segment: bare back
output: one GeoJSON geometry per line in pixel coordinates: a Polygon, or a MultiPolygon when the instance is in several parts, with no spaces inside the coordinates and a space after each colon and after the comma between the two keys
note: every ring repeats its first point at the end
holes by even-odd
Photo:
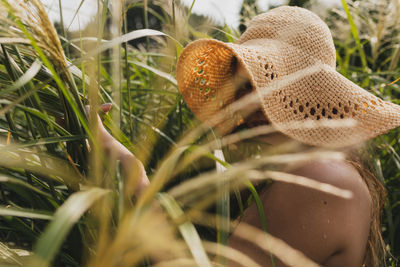
{"type": "MultiPolygon", "coordinates": [[[[370,226],[371,216],[371,198],[366,185],[357,170],[349,163],[342,161],[333,161],[322,160],[308,162],[293,169],[291,173],[313,179],[320,182],[330,184],[340,188],[351,190],[353,194],[353,199],[345,199],[312,189],[283,182],[275,182],[261,194],[265,214],[267,218],[268,230],[272,235],[281,239],[294,248],[299,250],[315,262],[328,267],[344,266],[353,267],[359,267],[363,264],[370,226]]],[[[268,254],[256,246],[241,239],[233,233],[229,240],[230,246],[243,252],[252,258],[262,266],[272,266],[268,254]]],[[[254,204],[247,209],[241,222],[246,223],[261,229],[261,222],[254,204]]],[[[276,266],[285,266],[281,261],[275,259],[276,266]]],[[[237,227],[241,227],[241,223],[237,227]]],[[[234,266],[233,262],[230,266],[234,266]]]]}

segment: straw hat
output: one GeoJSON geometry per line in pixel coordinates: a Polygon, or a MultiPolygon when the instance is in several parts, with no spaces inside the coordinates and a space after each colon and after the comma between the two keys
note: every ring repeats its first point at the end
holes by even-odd
{"type": "MultiPolygon", "coordinates": [[[[252,89],[261,105],[263,113],[276,129],[297,140],[307,144],[326,147],[342,147],[356,144],[384,133],[400,125],[400,106],[381,100],[344,77],[335,70],[336,54],[331,34],[326,24],[314,13],[302,8],[283,6],[254,17],[236,45],[206,38],[192,42],[183,51],[177,64],[177,76],[178,86],[188,106],[200,120],[207,122],[221,110],[225,110],[236,100],[238,87],[235,78],[235,61],[243,67],[250,81],[252,89]]],[[[224,121],[231,121],[231,125],[236,124],[234,115],[224,121]]]]}

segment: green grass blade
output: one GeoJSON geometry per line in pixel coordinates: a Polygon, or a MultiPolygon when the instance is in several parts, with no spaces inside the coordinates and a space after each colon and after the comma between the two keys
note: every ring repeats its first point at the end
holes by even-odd
{"type": "Polygon", "coordinates": [[[2,90],[0,96],[2,96],[6,94],[5,92],[10,92],[16,90],[14,89],[18,89],[26,84],[33,79],[40,70],[42,66],[42,63],[37,59],[36,59],[29,69],[21,76],[16,80],[14,84],[10,87],[2,90]]]}
{"type": "MultiPolygon", "coordinates": [[[[127,111],[129,115],[128,117],[129,131],[129,136],[132,140],[133,138],[133,131],[134,133],[133,125],[133,121],[131,116],[132,112],[132,106],[131,85],[131,81],[130,76],[131,76],[130,72],[129,63],[129,59],[128,55],[129,51],[128,46],[128,42],[124,42],[124,58],[125,70],[126,84],[127,100],[127,104],[128,106],[127,111]]],[[[123,22],[124,34],[128,33],[128,28],[127,24],[128,24],[127,20],[127,16],[124,16],[123,22]]]]}
{"type": "Polygon", "coordinates": [[[6,183],[13,184],[24,187],[36,193],[46,197],[48,198],[52,198],[52,196],[51,195],[40,190],[37,187],[33,186],[30,184],[21,180],[7,175],[1,174],[0,175],[0,183],[6,183]]]}
{"type": "MultiPolygon", "coordinates": [[[[217,161],[216,162],[216,167],[217,173],[220,173],[221,175],[220,179],[217,184],[218,188],[218,194],[222,196],[217,200],[216,206],[217,204],[217,240],[219,244],[226,245],[228,244],[229,233],[230,223],[230,190],[229,185],[226,180],[223,173],[227,168],[217,161]]],[[[225,160],[222,150],[218,149],[214,151],[214,156],[222,161],[226,161],[225,160]]],[[[226,263],[226,259],[223,257],[218,257],[218,262],[224,266],[226,263]]]]}
{"type": "Polygon", "coordinates": [[[122,170],[120,161],[117,162],[116,175],[116,180],[118,191],[118,200],[116,204],[117,204],[118,212],[118,219],[120,223],[124,213],[124,196],[125,188],[124,190],[125,185],[124,182],[124,178],[122,174],[122,170]]]}
{"type": "MultiPolygon", "coordinates": [[[[17,107],[26,112],[46,122],[49,122],[54,128],[54,130],[63,135],[67,135],[71,136],[72,134],[60,126],[55,122],[52,120],[48,120],[46,114],[36,109],[17,104],[17,107]]],[[[12,102],[8,101],[9,100],[0,99],[0,104],[3,104],[12,105],[12,102]]],[[[1,108],[0,110],[0,114],[2,112],[1,108]]]]}
{"type": "Polygon", "coordinates": [[[359,37],[358,30],[354,22],[349,10],[346,0],[341,0],[341,2],[342,4],[348,19],[349,24],[350,24],[352,34],[355,40],[358,51],[359,49],[359,53],[361,60],[362,66],[364,70],[367,70],[368,68],[367,62],[363,47],[362,46],[359,37]]]}
{"type": "Polygon", "coordinates": [[[103,42],[98,49],[94,50],[94,51],[87,54],[88,57],[92,57],[114,47],[123,43],[126,42],[136,39],[149,36],[168,36],[168,35],[162,32],[154,30],[148,29],[143,29],[139,30],[136,30],[123,35],[114,39],[110,41],[103,42]]]}
{"type": "MultiPolygon", "coordinates": [[[[268,230],[266,217],[264,211],[263,205],[261,200],[257,191],[253,185],[250,181],[248,181],[245,183],[248,188],[250,191],[256,205],[258,213],[260,217],[262,228],[266,234],[266,238],[268,238],[268,230]]],[[[271,262],[274,267],[276,266],[272,252],[270,250],[270,256],[271,262]]]]}
{"type": "Polygon", "coordinates": [[[73,16],[69,25],[66,30],[69,31],[69,30],[75,19],[75,18],[77,15],[83,4],[85,0],[81,0],[81,1],[73,16]]]}
{"type": "Polygon", "coordinates": [[[393,52],[391,58],[390,64],[388,70],[389,71],[393,71],[399,66],[400,58],[400,44],[398,44],[393,50],[393,52]]]}
{"type": "Polygon", "coordinates": [[[151,71],[152,72],[161,77],[166,79],[172,83],[173,84],[177,86],[177,82],[175,78],[171,75],[164,72],[160,70],[147,65],[141,62],[135,61],[129,62],[132,63],[136,65],[151,71]]]}
{"type": "MultiPolygon", "coordinates": [[[[390,247],[394,247],[394,238],[396,230],[395,231],[394,225],[392,208],[390,206],[390,202],[385,200],[384,207],[387,224],[387,228],[389,239],[389,243],[390,247]]],[[[373,163],[374,163],[374,166],[377,177],[381,182],[381,183],[385,185],[385,178],[383,174],[382,165],[381,167],[381,162],[379,159],[375,159],[373,163]]]]}
{"type": "MultiPolygon", "coordinates": [[[[47,84],[40,84],[36,86],[28,91],[28,92],[21,95],[16,99],[11,102],[11,103],[0,110],[0,116],[7,113],[12,109],[19,104],[28,102],[29,101],[31,103],[30,99],[31,101],[32,96],[35,97],[37,96],[37,92],[47,86],[47,84]]],[[[48,117],[45,121],[49,121],[48,117]]],[[[43,106],[41,106],[41,107],[43,111],[43,106]]],[[[44,113],[44,115],[48,113],[42,112],[44,113]]],[[[32,136],[35,136],[33,133],[32,136]]],[[[6,90],[2,91],[3,92],[6,90]]]]}
{"type": "Polygon", "coordinates": [[[186,25],[189,24],[189,20],[192,12],[192,10],[196,1],[197,0],[193,0],[190,7],[189,8],[186,18],[186,25]]]}
{"type": "MultiPolygon", "coordinates": [[[[208,257],[201,242],[201,240],[193,224],[189,222],[185,222],[178,226],[178,227],[181,234],[189,248],[198,266],[210,267],[212,266],[208,257]]],[[[165,193],[157,193],[157,198],[162,206],[168,213],[172,219],[177,219],[183,215],[184,213],[177,202],[169,195],[165,193]]]]}
{"type": "Polygon", "coordinates": [[[49,144],[53,144],[61,142],[69,142],[86,139],[86,136],[84,135],[73,135],[71,136],[51,137],[42,138],[34,140],[22,144],[18,147],[27,147],[43,145],[49,144]]]}
{"type": "MultiPolygon", "coordinates": [[[[59,0],[59,13],[60,25],[62,33],[62,34],[66,39],[67,37],[67,31],[64,25],[64,21],[63,10],[61,0],[59,0]]],[[[66,55],[69,57],[70,56],[68,44],[67,45],[65,48],[66,55]]]]}
{"type": "Polygon", "coordinates": [[[54,219],[47,227],[42,235],[41,235],[34,248],[34,259],[31,266],[49,266],[56,255],[67,235],[74,225],[85,212],[98,200],[106,195],[110,191],[99,188],[93,188],[88,190],[72,194],[56,212],[54,215],[54,219]]]}
{"type": "Polygon", "coordinates": [[[8,216],[23,217],[33,219],[52,220],[53,216],[49,213],[44,211],[40,211],[27,209],[16,208],[0,206],[0,216],[8,216]]]}
{"type": "MultiPolygon", "coordinates": [[[[176,145],[175,141],[171,139],[168,135],[158,128],[145,121],[144,119],[140,118],[139,117],[132,114],[130,116],[135,120],[141,123],[149,128],[153,131],[158,134],[171,144],[175,146],[176,145]]],[[[124,111],[126,116],[127,114],[128,116],[128,112],[126,111],[124,111]]]]}

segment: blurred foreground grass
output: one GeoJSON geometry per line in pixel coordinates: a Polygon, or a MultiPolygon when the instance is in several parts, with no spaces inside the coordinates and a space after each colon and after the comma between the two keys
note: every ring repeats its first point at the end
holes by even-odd
{"type": "MultiPolygon", "coordinates": [[[[2,0],[0,6],[0,216],[0,261],[6,265],[35,266],[121,266],[148,265],[154,260],[161,266],[209,266],[225,257],[231,257],[247,266],[257,266],[253,261],[225,246],[230,219],[230,202],[236,202],[240,211],[248,205],[247,199],[240,199],[239,188],[248,187],[252,193],[251,199],[257,200],[257,191],[247,179],[278,179],[273,173],[260,171],[314,157],[340,157],[340,154],[326,152],[293,154],[290,146],[273,151],[248,144],[244,147],[256,150],[257,158],[230,166],[217,151],[247,136],[234,134],[221,140],[208,128],[199,124],[185,105],[178,92],[174,73],[177,57],[189,40],[210,36],[225,41],[234,41],[240,33],[226,26],[215,26],[205,18],[195,15],[175,1],[144,1],[121,3],[117,1],[98,0],[98,14],[88,26],[75,32],[69,32],[62,21],[55,29],[48,18],[45,7],[38,1],[2,0]],[[104,116],[106,127],[144,163],[152,183],[151,187],[136,200],[128,195],[130,179],[121,177],[118,164],[104,156],[96,131],[96,120],[88,120],[83,107],[89,103],[94,107],[105,102],[113,102],[112,114],[104,116]],[[138,23],[131,25],[125,14],[133,18],[140,18],[138,23]],[[86,137],[92,144],[91,153],[87,149],[86,137]],[[153,201],[161,203],[162,211],[153,201]],[[208,208],[217,205],[216,212],[208,208]]],[[[398,0],[382,1],[377,5],[373,0],[352,2],[344,9],[332,10],[324,18],[330,25],[338,52],[338,71],[382,98],[399,104],[400,87],[396,81],[400,76],[400,48],[399,35],[400,5],[398,0]]],[[[383,233],[390,252],[386,263],[395,266],[395,258],[400,255],[400,182],[399,130],[395,130],[368,144],[378,174],[388,190],[388,201],[385,206],[383,233]]],[[[290,248],[286,248],[287,261],[302,262],[305,258],[290,258],[290,248]]],[[[261,232],[249,229],[249,240],[261,232]]],[[[267,127],[259,130],[260,135],[271,130],[267,127]]],[[[229,162],[235,155],[224,154],[229,162]]],[[[90,117],[94,117],[96,110],[92,108],[90,117]]],[[[273,245],[275,239],[265,239],[273,245]]]]}

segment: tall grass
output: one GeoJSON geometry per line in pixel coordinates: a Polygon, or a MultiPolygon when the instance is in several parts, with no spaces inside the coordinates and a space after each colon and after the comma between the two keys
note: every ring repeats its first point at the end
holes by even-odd
{"type": "MultiPolygon", "coordinates": [[[[0,7],[0,199],[0,251],[2,264],[26,266],[128,266],[156,264],[162,266],[208,266],[232,260],[246,266],[258,266],[253,260],[226,246],[227,236],[234,222],[229,214],[229,203],[237,202],[241,211],[253,200],[257,203],[264,230],[269,231],[257,190],[250,181],[281,180],[306,186],[348,198],[348,191],[324,187],[314,181],[277,172],[277,167],[312,158],[341,158],[342,154],[330,152],[296,153],[296,147],[288,145],[277,148],[274,153],[255,146],[257,157],[235,163],[226,148],[258,134],[272,132],[269,126],[223,137],[218,136],[208,127],[199,123],[184,103],[178,91],[174,73],[177,59],[185,44],[196,38],[217,36],[224,41],[232,41],[239,36],[237,31],[224,27],[217,27],[198,17],[190,17],[192,12],[175,1],[148,1],[129,3],[122,1],[97,1],[98,12],[89,25],[74,33],[68,33],[61,18],[61,31],[57,33],[39,0],[2,0],[0,7]],[[98,105],[105,102],[113,102],[112,113],[103,117],[104,123],[111,133],[145,164],[152,184],[139,196],[132,197],[135,176],[123,177],[117,160],[105,156],[98,135],[96,115],[98,105]],[[161,21],[162,31],[148,29],[128,30],[128,22],[123,15],[133,8],[143,9],[144,27],[149,24],[149,13],[161,21]],[[241,199],[238,190],[246,187],[253,193],[249,199],[241,199]],[[85,113],[85,104],[91,104],[90,114],[85,113]],[[127,42],[146,38],[132,45],[127,42]],[[91,145],[88,152],[87,139],[91,145]],[[217,213],[212,209],[217,204],[217,213]]],[[[398,41],[388,35],[398,32],[398,24],[381,22],[387,16],[373,13],[375,9],[357,10],[357,6],[350,6],[346,18],[340,11],[336,14],[346,26],[350,13],[353,17],[352,29],[337,37],[339,71],[361,84],[367,84],[378,95],[396,102],[399,86],[393,82],[400,72],[398,41]],[[360,32],[366,11],[380,18],[367,23],[385,24],[376,39],[367,40],[368,33],[360,32]],[[353,36],[356,32],[360,35],[355,44],[353,36]]],[[[384,234],[394,255],[399,255],[398,230],[400,222],[398,184],[400,158],[397,154],[398,130],[378,140],[374,161],[390,193],[386,211],[384,234]]],[[[276,238],[249,226],[247,233],[242,235],[284,262],[300,266],[316,265],[276,238]]],[[[380,7],[383,12],[393,12],[391,5],[380,7]]]]}

